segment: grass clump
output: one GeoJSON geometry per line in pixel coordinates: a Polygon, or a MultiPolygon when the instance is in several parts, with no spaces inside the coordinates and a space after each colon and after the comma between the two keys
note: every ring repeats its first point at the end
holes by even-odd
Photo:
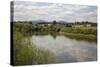
{"type": "Polygon", "coordinates": [[[14,65],[25,65],[38,64],[44,64],[53,63],[55,61],[54,58],[54,54],[47,49],[43,48],[45,49],[41,48],[40,48],[34,45],[27,45],[21,44],[18,44],[14,45],[14,65]]]}

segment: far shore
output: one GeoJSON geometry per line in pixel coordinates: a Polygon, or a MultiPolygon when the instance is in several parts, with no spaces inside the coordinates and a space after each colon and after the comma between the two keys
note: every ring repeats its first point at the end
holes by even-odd
{"type": "Polygon", "coordinates": [[[93,42],[97,42],[97,36],[95,35],[90,34],[86,34],[74,33],[61,32],[59,32],[60,35],[64,35],[71,38],[76,39],[84,40],[93,42]]]}

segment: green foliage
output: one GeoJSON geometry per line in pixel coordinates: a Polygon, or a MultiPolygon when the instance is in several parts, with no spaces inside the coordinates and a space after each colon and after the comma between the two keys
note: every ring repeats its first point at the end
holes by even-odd
{"type": "Polygon", "coordinates": [[[56,62],[54,61],[55,57],[54,59],[54,54],[47,49],[43,48],[40,48],[34,45],[26,44],[28,45],[24,44],[15,44],[14,47],[14,65],[25,65],[38,64],[44,64],[56,62]]]}
{"type": "Polygon", "coordinates": [[[84,34],[88,34],[97,35],[97,31],[96,27],[64,27],[60,30],[63,32],[72,33],[84,34]]]}
{"type": "Polygon", "coordinates": [[[16,22],[14,23],[13,24],[13,31],[15,32],[19,32],[23,35],[25,36],[26,35],[32,35],[32,30],[33,28],[32,23],[28,22],[16,22]]]}
{"type": "Polygon", "coordinates": [[[38,64],[42,64],[51,63],[55,62],[54,54],[47,49],[45,48],[38,47],[34,44],[29,44],[31,43],[26,44],[22,43],[22,39],[24,39],[24,37],[27,37],[32,35],[34,30],[33,31],[34,27],[33,24],[30,22],[26,23],[28,22],[23,23],[25,22],[16,22],[14,23],[13,24],[13,52],[14,50],[13,60],[13,62],[14,60],[13,65],[17,65],[15,66],[20,65],[25,65],[38,64]]]}

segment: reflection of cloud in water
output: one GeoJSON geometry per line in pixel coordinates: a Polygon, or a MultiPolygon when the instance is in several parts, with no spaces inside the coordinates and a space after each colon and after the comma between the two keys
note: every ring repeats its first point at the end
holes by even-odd
{"type": "Polygon", "coordinates": [[[66,37],[62,36],[58,36],[55,38],[51,37],[53,36],[47,35],[49,36],[33,36],[32,38],[32,42],[39,46],[44,47],[45,47],[51,50],[56,54],[57,58],[57,62],[68,62],[83,61],[89,61],[92,60],[90,61],[95,60],[97,59],[97,48],[96,43],[92,43],[84,41],[79,41],[74,39],[70,39],[66,37]]]}

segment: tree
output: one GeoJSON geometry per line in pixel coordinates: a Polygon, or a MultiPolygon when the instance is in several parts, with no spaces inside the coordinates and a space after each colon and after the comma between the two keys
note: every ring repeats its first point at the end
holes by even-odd
{"type": "Polygon", "coordinates": [[[56,20],[54,20],[53,22],[54,26],[56,24],[56,20]]]}

